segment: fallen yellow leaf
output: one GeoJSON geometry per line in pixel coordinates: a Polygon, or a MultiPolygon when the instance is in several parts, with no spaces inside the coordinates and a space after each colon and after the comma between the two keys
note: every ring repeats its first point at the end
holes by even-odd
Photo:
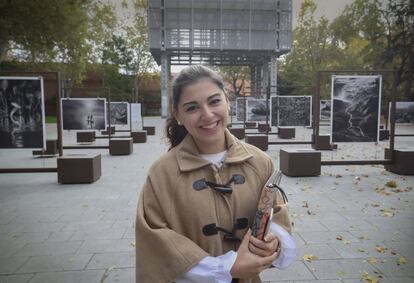
{"type": "Polygon", "coordinates": [[[405,257],[401,256],[399,257],[398,257],[397,261],[397,265],[407,264],[405,263],[407,263],[407,259],[405,257]]]}
{"type": "Polygon", "coordinates": [[[311,260],[315,260],[319,258],[318,257],[314,255],[310,254],[306,254],[302,257],[303,259],[304,260],[310,262],[311,260]]]}
{"type": "Polygon", "coordinates": [[[387,186],[392,188],[396,188],[397,186],[396,182],[393,180],[391,180],[387,182],[386,185],[387,186]]]}

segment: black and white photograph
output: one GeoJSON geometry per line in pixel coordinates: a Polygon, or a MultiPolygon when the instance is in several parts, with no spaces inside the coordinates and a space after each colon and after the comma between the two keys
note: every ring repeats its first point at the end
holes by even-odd
{"type": "Polygon", "coordinates": [[[45,148],[45,124],[44,101],[44,95],[43,78],[39,77],[0,77],[0,148],[45,148]]]}
{"type": "Polygon", "coordinates": [[[131,123],[134,124],[141,123],[142,121],[141,107],[141,103],[132,103],[130,104],[131,118],[131,123]]]}
{"type": "Polygon", "coordinates": [[[110,102],[110,113],[111,125],[121,125],[125,126],[129,125],[129,103],[127,102],[110,102]]]}
{"type": "Polygon", "coordinates": [[[311,118],[312,96],[278,96],[278,126],[311,126],[311,118]]]}
{"type": "Polygon", "coordinates": [[[332,76],[332,88],[331,137],[331,142],[377,142],[379,137],[380,110],[381,92],[381,76],[332,76]]]}
{"type": "Polygon", "coordinates": [[[320,100],[320,120],[330,120],[331,116],[331,100],[320,100]]]}
{"type": "Polygon", "coordinates": [[[106,129],[106,98],[67,98],[62,100],[62,122],[64,130],[102,130],[106,129]]]}
{"type": "Polygon", "coordinates": [[[229,112],[229,116],[234,117],[236,116],[237,112],[237,105],[235,100],[231,101],[229,101],[229,107],[230,105],[229,112]]]}
{"type": "MultiPolygon", "coordinates": [[[[398,124],[414,124],[414,102],[410,102],[398,101],[396,102],[395,119],[395,123],[398,124]]],[[[389,104],[389,113],[391,113],[391,101],[389,104]]]]}
{"type": "Polygon", "coordinates": [[[278,96],[272,96],[270,97],[271,113],[271,126],[273,126],[277,127],[278,125],[278,96]]]}
{"type": "Polygon", "coordinates": [[[237,98],[236,101],[237,102],[236,119],[237,122],[243,122],[246,120],[245,113],[246,107],[246,103],[247,99],[245,98],[237,98]]]}
{"type": "Polygon", "coordinates": [[[247,101],[246,109],[247,107],[247,121],[252,122],[259,122],[266,121],[266,117],[267,119],[269,117],[268,108],[266,105],[266,99],[251,99],[247,101]]]}

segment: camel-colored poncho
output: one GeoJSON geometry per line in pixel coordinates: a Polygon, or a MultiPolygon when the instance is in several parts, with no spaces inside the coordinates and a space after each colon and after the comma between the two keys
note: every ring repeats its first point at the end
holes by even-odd
{"type": "MultiPolygon", "coordinates": [[[[228,153],[222,167],[218,169],[208,161],[200,157],[196,146],[190,134],[180,144],[165,154],[153,164],[140,194],[136,222],[136,279],[138,283],[170,283],[188,271],[206,256],[219,256],[231,250],[237,250],[238,246],[237,242],[225,240],[222,232],[212,235],[205,235],[202,227],[213,223],[228,230],[232,230],[237,220],[244,218],[248,220],[248,227],[235,230],[234,234],[241,240],[247,230],[251,226],[262,188],[274,170],[274,166],[270,157],[262,151],[251,145],[243,143],[238,140],[227,129],[225,134],[228,153]],[[195,181],[203,179],[219,184],[226,184],[234,174],[244,175],[246,181],[242,184],[232,184],[233,192],[229,194],[224,194],[209,187],[197,191],[193,186],[195,181]]],[[[290,232],[291,227],[286,207],[280,194],[278,194],[274,204],[279,206],[273,220],[290,232]]]]}

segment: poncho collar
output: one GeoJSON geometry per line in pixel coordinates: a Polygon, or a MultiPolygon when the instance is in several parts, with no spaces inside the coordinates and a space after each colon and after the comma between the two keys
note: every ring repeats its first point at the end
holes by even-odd
{"type": "MultiPolygon", "coordinates": [[[[176,154],[179,168],[181,172],[186,172],[198,169],[206,166],[210,166],[211,162],[204,159],[199,155],[198,149],[191,135],[187,134],[183,140],[177,147],[176,154]]],[[[236,163],[244,162],[249,159],[253,156],[240,141],[235,138],[229,131],[228,129],[225,129],[225,136],[227,148],[227,155],[224,161],[225,164],[236,163]]]]}

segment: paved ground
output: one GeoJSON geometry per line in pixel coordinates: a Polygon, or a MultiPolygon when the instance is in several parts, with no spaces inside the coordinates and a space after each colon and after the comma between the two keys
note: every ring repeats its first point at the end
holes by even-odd
{"type": "MultiPolygon", "coordinates": [[[[83,185],[58,185],[56,173],[22,174],[0,174],[0,282],[44,283],[101,282],[134,282],[134,220],[138,194],[150,164],[167,149],[162,139],[164,121],[158,118],[146,118],[146,125],[156,125],[157,136],[149,136],[146,144],[134,144],[134,154],[127,156],[110,156],[107,150],[66,150],[64,154],[92,152],[102,153],[102,176],[96,183],[83,185]]],[[[291,218],[294,223],[294,232],[299,254],[294,264],[284,271],[274,269],[263,272],[262,279],[267,282],[377,282],[414,282],[414,212],[414,176],[399,176],[385,171],[382,166],[369,166],[323,166],[321,177],[303,178],[284,177],[282,183],[289,197],[291,218]],[[396,188],[386,186],[388,181],[395,181],[396,188]]],[[[339,150],[334,152],[323,152],[323,159],[382,159],[385,141],[375,145],[339,145],[339,150]]],[[[56,166],[56,158],[42,159],[32,157],[29,150],[0,150],[0,167],[47,167],[56,166]]],[[[414,137],[396,138],[396,147],[413,146],[414,137]]],[[[299,147],[295,146],[270,146],[268,154],[274,158],[277,168],[279,147],[299,147]]],[[[301,128],[296,130],[298,139],[310,139],[310,130],[301,128]]],[[[75,144],[75,133],[65,133],[65,144],[75,144]]],[[[401,133],[414,133],[414,127],[399,127],[401,133]]],[[[49,138],[56,135],[54,127],[50,124],[47,131],[49,138]]],[[[321,132],[328,132],[328,127],[322,127],[321,132]]],[[[106,144],[105,140],[99,140],[97,144],[106,144]]]]}

